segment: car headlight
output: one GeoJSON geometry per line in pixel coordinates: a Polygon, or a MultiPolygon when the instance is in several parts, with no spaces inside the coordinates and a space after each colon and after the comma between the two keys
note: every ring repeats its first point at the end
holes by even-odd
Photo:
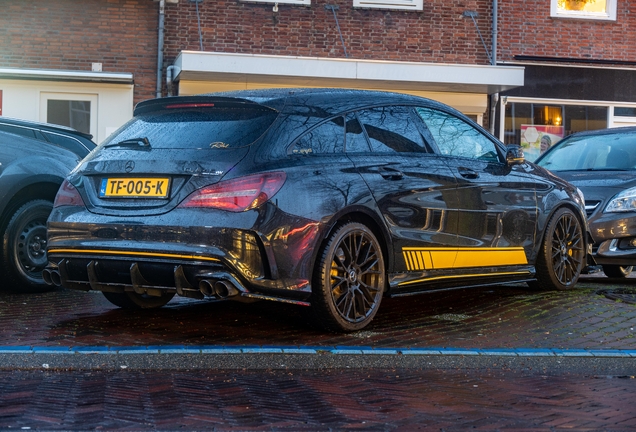
{"type": "Polygon", "coordinates": [[[621,192],[612,198],[605,208],[605,212],[615,212],[636,211],[636,188],[631,188],[621,192]]]}
{"type": "Polygon", "coordinates": [[[583,192],[578,188],[576,188],[576,192],[579,198],[579,204],[581,204],[584,208],[585,204],[585,198],[583,192]]]}

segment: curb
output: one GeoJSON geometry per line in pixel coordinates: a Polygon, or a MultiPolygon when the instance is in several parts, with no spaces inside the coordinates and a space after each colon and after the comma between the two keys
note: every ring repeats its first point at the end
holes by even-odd
{"type": "Polygon", "coordinates": [[[499,357],[503,356],[522,357],[586,357],[619,358],[636,358],[636,350],[615,349],[601,350],[571,349],[545,348],[541,349],[529,348],[450,348],[444,347],[414,348],[376,348],[364,346],[253,346],[226,346],[206,345],[200,346],[162,345],[160,346],[101,346],[61,347],[37,346],[0,346],[0,355],[27,354],[95,354],[125,355],[138,354],[228,354],[232,355],[247,354],[307,354],[311,355],[326,354],[340,355],[427,356],[492,356],[499,357]]]}

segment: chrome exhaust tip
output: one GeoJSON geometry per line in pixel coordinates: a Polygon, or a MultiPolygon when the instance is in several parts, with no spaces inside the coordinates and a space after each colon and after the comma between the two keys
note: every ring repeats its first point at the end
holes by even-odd
{"type": "Polygon", "coordinates": [[[61,276],[59,271],[57,270],[50,270],[50,277],[52,284],[59,287],[62,283],[61,280],[61,276]]]}
{"type": "Polygon", "coordinates": [[[226,281],[220,280],[222,281],[218,281],[214,284],[214,288],[216,295],[220,298],[226,298],[235,296],[239,294],[239,290],[235,288],[232,284],[226,281]]]}
{"type": "Polygon", "coordinates": [[[53,285],[52,279],[51,278],[51,274],[50,270],[45,268],[42,272],[42,277],[44,281],[47,285],[53,285]]]}
{"type": "Polygon", "coordinates": [[[212,297],[216,295],[214,286],[213,281],[212,281],[204,279],[200,281],[198,286],[200,291],[204,296],[208,297],[212,297]]]}

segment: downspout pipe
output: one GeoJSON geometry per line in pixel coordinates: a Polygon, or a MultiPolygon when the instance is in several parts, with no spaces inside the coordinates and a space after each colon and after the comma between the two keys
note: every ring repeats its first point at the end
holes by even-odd
{"type": "MultiPolygon", "coordinates": [[[[498,40],[497,42],[498,32],[498,0],[494,0],[492,5],[493,9],[492,34],[491,64],[491,65],[496,67],[497,63],[497,48],[498,40]]],[[[496,109],[499,98],[499,93],[494,93],[491,97],[490,129],[491,134],[495,134],[495,121],[496,109]]]]}
{"type": "Polygon", "coordinates": [[[159,5],[159,16],[158,37],[157,60],[157,74],[156,93],[156,97],[159,98],[162,96],[162,79],[163,57],[164,33],[165,0],[160,0],[159,5]]]}

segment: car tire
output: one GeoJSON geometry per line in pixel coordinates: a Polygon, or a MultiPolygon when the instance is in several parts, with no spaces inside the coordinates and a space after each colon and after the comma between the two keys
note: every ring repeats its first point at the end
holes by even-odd
{"type": "Polygon", "coordinates": [[[580,276],[585,263],[585,248],[582,225],[574,213],[569,208],[563,207],[555,212],[548,223],[545,233],[543,243],[537,261],[537,282],[531,285],[543,290],[566,290],[574,287],[580,276]]]}
{"type": "Polygon", "coordinates": [[[134,310],[145,309],[153,309],[162,307],[170,301],[175,295],[175,293],[166,293],[161,296],[152,296],[145,294],[138,294],[134,292],[115,293],[109,292],[102,292],[105,298],[114,305],[124,309],[134,310]]]}
{"type": "Polygon", "coordinates": [[[603,271],[607,277],[614,278],[625,278],[629,276],[633,269],[633,266],[606,265],[602,266],[603,271]]]}
{"type": "Polygon", "coordinates": [[[321,251],[315,268],[311,299],[312,315],[314,325],[326,330],[340,332],[347,332],[360,330],[369,324],[377,313],[383,295],[386,278],[381,246],[371,230],[363,224],[352,222],[339,226],[328,239],[321,251]]]}
{"type": "Polygon", "coordinates": [[[3,243],[1,263],[5,286],[15,292],[43,292],[54,288],[45,283],[42,276],[42,271],[48,263],[46,252],[46,244],[47,240],[46,227],[47,220],[53,208],[53,203],[47,200],[40,199],[27,202],[17,208],[10,217],[3,234],[3,243]]]}

